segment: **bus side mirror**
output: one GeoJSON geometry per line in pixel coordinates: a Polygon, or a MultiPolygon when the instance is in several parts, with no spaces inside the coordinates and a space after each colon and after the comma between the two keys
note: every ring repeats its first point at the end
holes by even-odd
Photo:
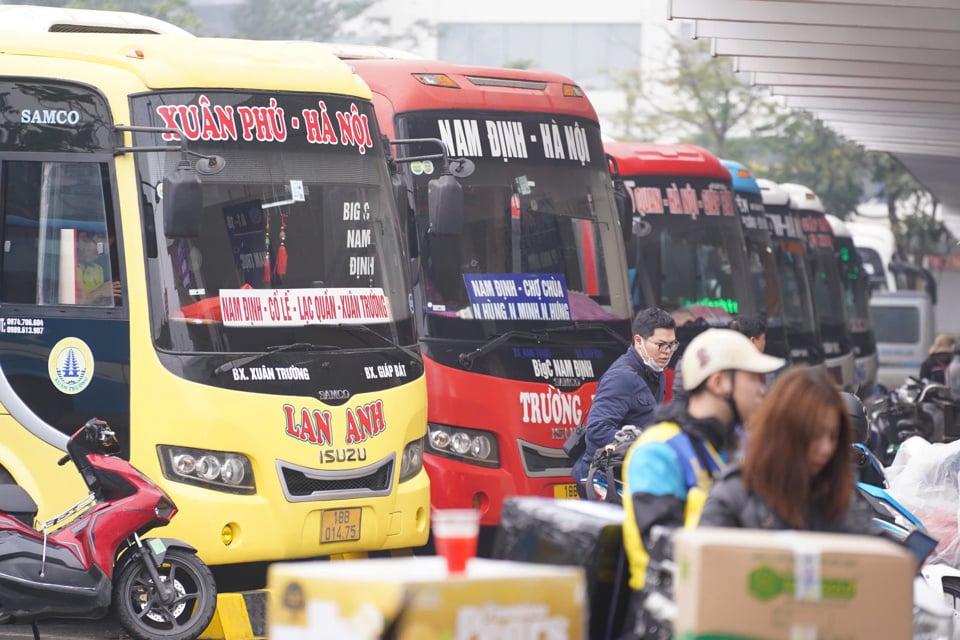
{"type": "Polygon", "coordinates": [[[614,199],[618,214],[624,241],[628,242],[631,238],[633,231],[633,214],[631,210],[629,195],[623,182],[616,179],[613,184],[614,199]]]}
{"type": "Polygon", "coordinates": [[[428,192],[429,226],[428,231],[431,235],[459,235],[462,231],[464,215],[464,198],[462,188],[458,180],[451,175],[447,174],[429,181],[428,192]]]}
{"type": "Polygon", "coordinates": [[[164,176],[162,198],[164,235],[168,238],[178,238],[185,239],[199,237],[203,204],[202,183],[187,161],[181,159],[175,171],[164,176]]]}

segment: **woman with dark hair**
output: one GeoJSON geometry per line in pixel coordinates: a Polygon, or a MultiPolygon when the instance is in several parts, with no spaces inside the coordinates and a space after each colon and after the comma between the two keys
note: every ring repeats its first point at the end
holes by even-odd
{"type": "Polygon", "coordinates": [[[852,427],[845,403],[833,383],[821,369],[792,368],[779,377],[746,425],[747,441],[742,465],[728,470],[712,487],[702,512],[698,526],[711,526],[774,529],[800,529],[814,531],[855,533],[876,533],[869,508],[856,494],[851,449],[853,441],[852,427]]]}

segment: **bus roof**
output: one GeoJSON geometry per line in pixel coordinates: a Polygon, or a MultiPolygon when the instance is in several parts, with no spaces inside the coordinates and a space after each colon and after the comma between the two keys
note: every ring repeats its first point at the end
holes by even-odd
{"type": "Polygon", "coordinates": [[[793,183],[782,183],[781,187],[790,194],[791,202],[791,206],[795,209],[803,211],[810,211],[820,213],[826,213],[825,209],[819,197],[808,187],[804,185],[793,183]]]}
{"type": "Polygon", "coordinates": [[[790,201],[790,195],[775,182],[768,179],[757,178],[756,181],[761,190],[762,197],[765,205],[772,206],[787,206],[790,201]]]}
{"type": "Polygon", "coordinates": [[[761,190],[756,181],[751,171],[744,164],[734,161],[721,158],[720,162],[727,168],[731,175],[733,188],[736,191],[758,194],[761,194],[761,190]]]}
{"type": "Polygon", "coordinates": [[[37,6],[21,5],[0,5],[0,32],[60,32],[166,34],[193,37],[188,31],[162,20],[129,12],[119,11],[107,11],[37,6]]]}
{"type": "Polygon", "coordinates": [[[451,64],[433,60],[368,58],[350,60],[350,64],[366,82],[373,92],[387,96],[397,114],[417,110],[488,110],[567,114],[597,121],[597,114],[581,88],[568,77],[553,72],[451,64]]]}
{"type": "Polygon", "coordinates": [[[280,42],[133,34],[45,33],[10,33],[3,36],[0,52],[0,74],[6,76],[59,77],[101,86],[106,81],[91,65],[114,68],[134,74],[148,89],[205,88],[321,92],[370,98],[369,89],[347,65],[318,44],[309,42],[280,42]],[[11,59],[19,55],[16,65],[11,59]]]}
{"type": "Polygon", "coordinates": [[[403,50],[377,45],[368,45],[322,42],[322,46],[338,57],[343,60],[386,59],[417,60],[422,60],[423,57],[403,50]]]}
{"type": "Polygon", "coordinates": [[[842,237],[852,238],[850,231],[843,220],[831,214],[826,214],[826,218],[835,236],[842,237]]]}
{"type": "Polygon", "coordinates": [[[676,175],[697,176],[727,180],[731,180],[730,172],[721,164],[718,158],[705,149],[696,145],[688,144],[675,145],[633,142],[613,142],[604,144],[605,151],[615,159],[620,176],[641,175],[676,175]]]}

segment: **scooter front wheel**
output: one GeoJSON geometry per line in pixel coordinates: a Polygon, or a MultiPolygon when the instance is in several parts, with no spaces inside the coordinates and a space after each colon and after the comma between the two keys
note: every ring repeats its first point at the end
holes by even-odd
{"type": "Polygon", "coordinates": [[[194,640],[205,630],[212,620],[216,606],[216,586],[211,570],[194,554],[178,549],[168,549],[158,572],[161,579],[172,586],[176,594],[173,602],[166,604],[162,602],[148,570],[140,560],[127,563],[115,577],[113,600],[113,606],[125,631],[138,640],[194,640]]]}

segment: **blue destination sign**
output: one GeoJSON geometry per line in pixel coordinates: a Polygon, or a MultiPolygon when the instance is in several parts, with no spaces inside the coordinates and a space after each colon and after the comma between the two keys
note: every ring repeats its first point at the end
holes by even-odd
{"type": "Polygon", "coordinates": [[[571,316],[565,277],[561,274],[464,274],[465,285],[470,299],[472,315],[475,319],[490,320],[570,320],[571,316]]]}

